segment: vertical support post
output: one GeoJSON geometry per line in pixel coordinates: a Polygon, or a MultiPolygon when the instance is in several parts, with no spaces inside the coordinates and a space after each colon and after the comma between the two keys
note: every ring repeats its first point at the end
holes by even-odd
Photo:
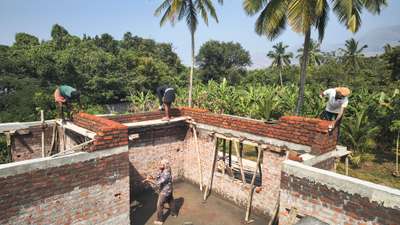
{"type": "Polygon", "coordinates": [[[217,138],[215,136],[214,138],[214,152],[213,159],[212,168],[210,176],[208,186],[207,184],[206,189],[204,193],[203,199],[204,201],[206,200],[208,195],[211,190],[213,181],[213,178],[215,170],[216,160],[217,160],[218,146],[217,138]]]}
{"type": "Polygon", "coordinates": [[[226,151],[226,139],[223,139],[223,157],[225,163],[226,151]]]}
{"type": "Polygon", "coordinates": [[[194,125],[191,125],[194,127],[192,128],[195,142],[195,146],[197,154],[198,163],[199,171],[199,181],[200,189],[202,192],[203,188],[203,181],[202,168],[201,163],[200,152],[198,142],[197,131],[194,125]]]}
{"type": "Polygon", "coordinates": [[[236,141],[234,141],[234,147],[236,152],[237,158],[238,163],[239,163],[241,175],[242,181],[245,185],[246,182],[245,177],[243,169],[242,159],[240,155],[238,147],[236,141]]]}
{"type": "Polygon", "coordinates": [[[259,167],[261,156],[262,149],[258,153],[256,165],[254,169],[253,178],[252,176],[250,191],[249,193],[247,206],[245,220],[247,222],[249,221],[250,213],[251,209],[252,201],[254,190],[254,184],[256,176],[257,171],[259,167]]]}
{"type": "Polygon", "coordinates": [[[232,142],[233,141],[229,140],[229,167],[232,167],[232,142]]]}
{"type": "Polygon", "coordinates": [[[396,176],[400,176],[399,171],[399,145],[400,133],[400,129],[397,133],[396,148],[396,176]]]}
{"type": "Polygon", "coordinates": [[[42,157],[45,157],[45,128],[44,115],[44,111],[42,110],[40,111],[41,117],[42,128],[41,139],[41,147],[42,157]]]}
{"type": "Polygon", "coordinates": [[[10,132],[5,132],[6,141],[8,154],[8,162],[12,162],[12,137],[11,139],[12,133],[10,132]]]}
{"type": "MultiPolygon", "coordinates": [[[[261,180],[260,178],[261,181],[261,185],[262,183],[262,175],[261,160],[260,163],[258,165],[259,172],[261,180]]],[[[255,149],[258,156],[259,150],[259,149],[256,145],[255,149]]],[[[262,154],[263,150],[261,148],[261,153],[260,157],[262,158],[263,156],[263,152],[262,154]]]]}
{"type": "Polygon", "coordinates": [[[345,162],[345,172],[348,177],[349,172],[348,168],[349,166],[349,162],[348,155],[346,155],[345,162]]]}
{"type": "Polygon", "coordinates": [[[239,147],[239,149],[240,157],[243,158],[243,143],[240,142],[239,147]]]}

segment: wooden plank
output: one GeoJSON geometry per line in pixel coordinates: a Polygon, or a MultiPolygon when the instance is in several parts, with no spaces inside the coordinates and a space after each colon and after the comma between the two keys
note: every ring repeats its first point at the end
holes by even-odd
{"type": "Polygon", "coordinates": [[[154,120],[143,121],[137,122],[123,123],[123,125],[127,126],[130,128],[140,127],[153,126],[165,125],[167,124],[179,122],[184,121],[186,121],[190,119],[190,117],[175,117],[168,121],[164,121],[160,119],[154,120]]]}

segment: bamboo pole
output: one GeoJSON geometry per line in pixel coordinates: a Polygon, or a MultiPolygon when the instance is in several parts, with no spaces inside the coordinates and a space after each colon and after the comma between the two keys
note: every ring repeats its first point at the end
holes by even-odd
{"type": "Polygon", "coordinates": [[[237,144],[238,143],[234,141],[233,143],[234,145],[235,150],[237,157],[237,159],[239,163],[241,175],[242,181],[245,185],[246,182],[245,177],[243,169],[242,158],[241,158],[237,144]]]}
{"type": "Polygon", "coordinates": [[[195,126],[193,124],[192,128],[194,136],[196,152],[197,152],[198,167],[199,173],[199,180],[200,190],[203,191],[203,179],[202,170],[200,154],[198,142],[197,131],[195,126]]]}
{"type": "Polygon", "coordinates": [[[206,187],[203,198],[204,202],[206,200],[212,187],[213,179],[215,168],[217,156],[218,150],[217,142],[217,138],[215,136],[214,138],[214,152],[213,159],[212,168],[210,176],[208,185],[206,187]]]}
{"type": "Polygon", "coordinates": [[[400,129],[397,134],[396,147],[396,176],[400,176],[399,171],[399,145],[400,133],[400,129]]]}
{"type": "Polygon", "coordinates": [[[348,169],[349,165],[349,160],[347,155],[346,154],[345,163],[345,172],[348,177],[349,171],[348,169]]]}
{"type": "Polygon", "coordinates": [[[245,220],[247,222],[249,221],[250,213],[251,209],[252,201],[254,190],[254,184],[257,172],[260,162],[262,149],[261,148],[258,152],[257,160],[256,165],[254,169],[253,177],[252,178],[251,182],[250,186],[251,185],[249,193],[247,206],[245,220]]]}
{"type": "Polygon", "coordinates": [[[41,117],[42,128],[41,137],[41,145],[42,157],[45,157],[45,126],[44,115],[44,111],[42,110],[40,111],[41,117]]]}
{"type": "Polygon", "coordinates": [[[232,165],[232,142],[233,141],[229,140],[229,166],[231,169],[232,165]]]}

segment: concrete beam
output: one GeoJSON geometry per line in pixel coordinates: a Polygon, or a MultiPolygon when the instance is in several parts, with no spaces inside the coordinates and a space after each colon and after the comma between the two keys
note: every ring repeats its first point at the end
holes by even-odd
{"type": "Polygon", "coordinates": [[[347,151],[347,148],[342,146],[338,146],[336,150],[331,151],[318,156],[316,156],[307,159],[302,157],[304,161],[303,160],[303,164],[307,165],[312,166],[316,164],[324,161],[331,158],[339,158],[343,156],[348,155],[352,152],[351,151],[347,151]]]}
{"type": "Polygon", "coordinates": [[[78,126],[71,122],[67,121],[64,123],[60,122],[62,121],[57,121],[57,123],[60,127],[61,126],[66,129],[70,130],[83,136],[88,137],[92,139],[95,137],[96,133],[92,131],[86,129],[78,126]]]}
{"type": "Polygon", "coordinates": [[[40,158],[9,163],[0,165],[0,178],[4,178],[37,170],[48,169],[48,168],[59,167],[65,165],[77,163],[99,158],[102,158],[126,152],[128,152],[128,145],[92,152],[80,152],[66,155],[53,158],[54,157],[50,157],[40,158]]]}
{"type": "Polygon", "coordinates": [[[293,175],[294,176],[302,179],[306,179],[312,182],[319,183],[325,185],[329,188],[332,188],[338,191],[343,191],[353,195],[357,194],[363,197],[367,197],[372,203],[374,201],[386,207],[400,209],[400,190],[381,185],[376,184],[366,181],[325,170],[309,166],[295,161],[289,160],[284,160],[282,171],[289,175],[293,175]]]}
{"type": "Polygon", "coordinates": [[[267,145],[271,145],[279,147],[286,147],[290,149],[291,150],[297,151],[302,153],[306,153],[311,152],[311,147],[309,146],[293,143],[273,138],[266,137],[264,136],[260,136],[248,133],[222,128],[217,127],[209,125],[199,123],[195,123],[195,124],[197,128],[225,135],[226,136],[230,136],[233,138],[241,139],[243,138],[254,143],[267,145]]]}
{"type": "MultiPolygon", "coordinates": [[[[33,126],[37,126],[42,124],[42,122],[40,121],[35,121],[31,122],[22,122],[4,123],[0,123],[0,133],[10,132],[13,133],[16,131],[25,129],[29,129],[29,127],[33,126]]],[[[44,122],[48,125],[53,125],[55,122],[55,120],[47,120],[44,122]]]]}

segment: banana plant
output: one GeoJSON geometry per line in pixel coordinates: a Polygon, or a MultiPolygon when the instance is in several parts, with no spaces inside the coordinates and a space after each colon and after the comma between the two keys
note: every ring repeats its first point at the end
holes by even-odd
{"type": "Polygon", "coordinates": [[[139,112],[139,111],[143,112],[144,111],[148,111],[157,107],[155,106],[157,105],[155,96],[150,92],[149,91],[147,92],[131,92],[129,97],[128,99],[130,100],[131,104],[131,111],[135,112],[139,112]]]}

